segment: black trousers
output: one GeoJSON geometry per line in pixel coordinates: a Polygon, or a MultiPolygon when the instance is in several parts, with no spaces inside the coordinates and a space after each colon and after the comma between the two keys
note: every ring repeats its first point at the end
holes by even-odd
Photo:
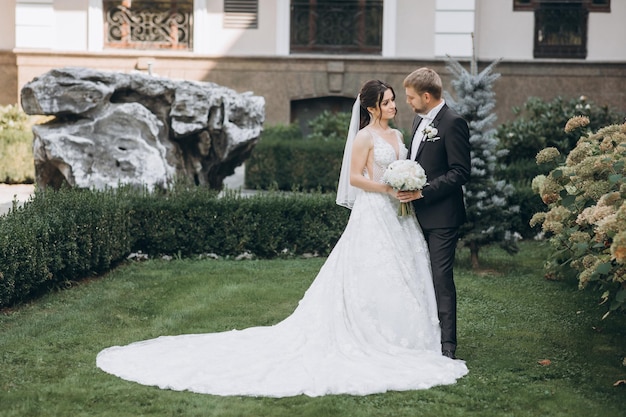
{"type": "Polygon", "coordinates": [[[455,351],[457,343],[457,314],[456,291],[453,272],[453,267],[455,256],[455,251],[458,240],[458,228],[439,228],[435,229],[423,229],[424,234],[429,248],[433,279],[436,298],[441,329],[441,338],[442,350],[450,350],[455,351]]]}

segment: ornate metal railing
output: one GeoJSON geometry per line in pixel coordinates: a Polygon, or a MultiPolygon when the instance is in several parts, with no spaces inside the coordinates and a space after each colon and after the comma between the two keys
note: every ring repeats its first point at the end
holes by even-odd
{"type": "Polygon", "coordinates": [[[180,0],[176,1],[158,0],[126,0],[122,1],[104,0],[105,47],[114,48],[143,49],[192,49],[193,0],[180,0]]]}
{"type": "Polygon", "coordinates": [[[349,53],[381,54],[382,48],[383,0],[291,0],[291,37],[290,42],[291,52],[349,53]]]}

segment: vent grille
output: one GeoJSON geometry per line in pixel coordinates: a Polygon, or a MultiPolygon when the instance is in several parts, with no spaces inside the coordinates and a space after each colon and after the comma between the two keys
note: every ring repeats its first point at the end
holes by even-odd
{"type": "Polygon", "coordinates": [[[254,29],[258,28],[258,0],[224,0],[224,28],[233,29],[254,29]]]}

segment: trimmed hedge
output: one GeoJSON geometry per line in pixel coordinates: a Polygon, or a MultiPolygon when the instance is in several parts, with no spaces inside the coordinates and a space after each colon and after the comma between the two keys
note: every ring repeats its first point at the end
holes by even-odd
{"type": "Polygon", "coordinates": [[[318,190],[324,192],[336,191],[345,143],[340,141],[304,140],[297,140],[289,141],[269,139],[260,141],[246,162],[245,187],[249,189],[259,189],[263,190],[276,189],[286,191],[307,191],[318,190]]]}
{"type": "Polygon", "coordinates": [[[30,299],[40,293],[91,276],[106,272],[133,252],[142,252],[151,256],[167,254],[183,257],[212,253],[226,257],[249,253],[257,257],[268,258],[308,253],[327,255],[335,244],[346,224],[350,212],[334,204],[334,195],[290,193],[273,193],[244,197],[232,192],[218,199],[214,191],[192,187],[178,187],[164,194],[123,187],[117,190],[97,191],[66,189],[56,191],[36,192],[31,200],[0,218],[0,308],[30,299]]]}
{"type": "MultiPolygon", "coordinates": [[[[264,190],[336,192],[345,144],[351,117],[351,112],[337,112],[325,111],[309,122],[311,133],[304,137],[297,124],[269,126],[264,129],[261,139],[254,149],[250,158],[246,161],[245,174],[245,188],[264,190]]],[[[403,132],[406,140],[407,135],[403,132]]]]}
{"type": "Polygon", "coordinates": [[[24,207],[13,210],[0,219],[0,307],[24,300],[43,290],[62,286],[72,281],[105,272],[130,253],[132,240],[128,207],[122,196],[110,191],[93,193],[85,190],[65,190],[61,192],[37,193],[24,207]]]}

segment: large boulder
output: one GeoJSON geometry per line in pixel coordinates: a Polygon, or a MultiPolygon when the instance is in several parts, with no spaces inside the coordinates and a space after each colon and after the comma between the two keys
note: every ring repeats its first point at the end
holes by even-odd
{"type": "Polygon", "coordinates": [[[33,127],[36,183],[41,188],[52,187],[57,189],[64,183],[77,187],[101,189],[126,184],[145,185],[149,187],[163,186],[176,177],[185,177],[197,184],[221,190],[225,178],[247,159],[260,136],[264,119],[264,99],[249,93],[239,93],[214,83],[167,79],[140,73],[122,73],[98,71],[84,68],[64,68],[52,70],[26,84],[21,90],[21,106],[27,114],[56,116],[50,121],[33,127]]]}

